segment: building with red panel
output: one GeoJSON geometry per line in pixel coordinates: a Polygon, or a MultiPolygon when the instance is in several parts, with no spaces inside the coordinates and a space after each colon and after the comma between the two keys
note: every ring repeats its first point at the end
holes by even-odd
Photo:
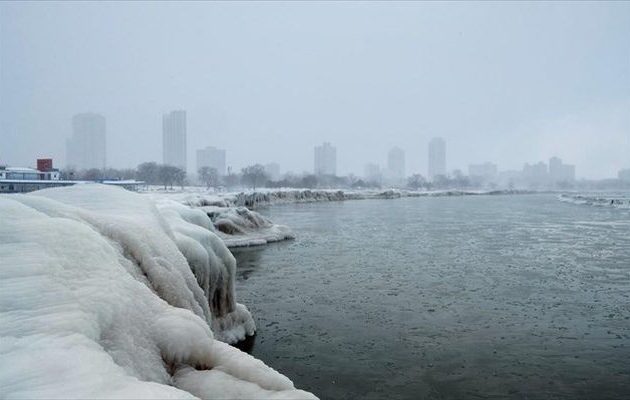
{"type": "Polygon", "coordinates": [[[53,160],[49,158],[44,158],[46,159],[37,159],[37,170],[44,172],[49,171],[53,169],[53,160]]]}

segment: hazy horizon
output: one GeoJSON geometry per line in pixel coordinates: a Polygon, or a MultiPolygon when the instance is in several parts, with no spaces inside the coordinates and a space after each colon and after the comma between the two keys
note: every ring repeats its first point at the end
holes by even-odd
{"type": "Polygon", "coordinates": [[[100,113],[107,121],[107,165],[114,167],[134,167],[142,161],[162,161],[162,114],[177,109],[187,110],[188,171],[194,171],[196,150],[210,145],[227,150],[227,164],[237,170],[249,164],[279,162],[282,172],[300,172],[313,170],[313,147],[327,141],[337,147],[338,173],[362,175],[365,163],[385,164],[388,150],[396,145],[406,151],[406,174],[427,173],[427,144],[435,135],[446,139],[448,171],[491,160],[506,171],[556,156],[576,167],[577,178],[614,178],[620,168],[630,168],[630,2],[621,3],[255,3],[0,3],[0,162],[18,166],[33,165],[38,156],[52,156],[57,167],[65,165],[65,140],[71,136],[72,115],[84,112],[100,113]]]}

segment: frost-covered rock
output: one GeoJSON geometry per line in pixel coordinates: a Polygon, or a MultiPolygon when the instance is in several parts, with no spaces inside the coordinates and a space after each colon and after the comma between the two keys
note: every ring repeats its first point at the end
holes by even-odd
{"type": "Polygon", "coordinates": [[[213,232],[211,223],[204,212],[175,206],[158,210],[149,198],[117,188],[98,185],[79,185],[71,187],[43,190],[27,195],[0,195],[0,383],[2,398],[227,398],[239,395],[260,398],[314,398],[311,394],[296,390],[290,380],[252,357],[218,340],[235,341],[254,330],[253,319],[245,307],[236,303],[234,291],[234,260],[222,241],[213,232]]]}
{"type": "Polygon", "coordinates": [[[256,212],[250,210],[245,207],[234,207],[226,208],[211,206],[205,206],[200,208],[209,216],[213,223],[218,235],[222,238],[228,247],[239,247],[265,244],[271,242],[275,242],[294,238],[292,231],[287,226],[275,224],[267,218],[256,212]]]}
{"type": "Polygon", "coordinates": [[[509,189],[503,190],[447,190],[417,191],[401,189],[389,189],[377,190],[373,189],[355,190],[307,189],[261,189],[256,191],[232,193],[218,193],[195,190],[189,192],[183,191],[172,193],[158,193],[152,192],[146,195],[156,198],[167,198],[192,207],[204,207],[208,206],[221,208],[234,207],[245,207],[252,209],[263,206],[282,204],[340,201],[353,200],[382,199],[394,199],[404,197],[432,197],[453,196],[518,194],[533,193],[530,191],[509,189]]]}

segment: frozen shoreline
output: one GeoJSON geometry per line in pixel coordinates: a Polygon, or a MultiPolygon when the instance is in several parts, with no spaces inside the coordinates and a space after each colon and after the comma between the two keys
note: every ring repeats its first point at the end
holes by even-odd
{"type": "Polygon", "coordinates": [[[451,190],[439,191],[377,190],[346,191],[342,190],[280,189],[263,189],[258,191],[218,193],[204,191],[200,188],[189,188],[182,191],[165,191],[157,190],[144,192],[145,195],[153,199],[158,205],[173,202],[204,211],[212,220],[216,233],[229,248],[263,245],[267,243],[293,239],[294,235],[289,227],[275,224],[254,210],[260,207],[288,204],[378,199],[395,199],[407,197],[436,197],[525,194],[532,192],[517,190],[476,191],[451,190]]]}
{"type": "Polygon", "coordinates": [[[144,193],[151,196],[169,198],[193,207],[213,206],[220,207],[245,207],[252,209],[262,206],[284,204],[339,201],[379,199],[394,199],[408,197],[443,197],[458,196],[530,194],[536,192],[524,190],[452,190],[418,191],[391,189],[383,190],[348,190],[326,189],[265,189],[236,192],[210,192],[197,188],[187,188],[182,191],[149,191],[144,193]]]}
{"type": "Polygon", "coordinates": [[[0,260],[1,289],[0,294],[0,351],[5,368],[0,369],[0,392],[8,398],[192,398],[196,397],[255,398],[315,398],[312,394],[295,389],[290,380],[255,358],[229,345],[255,332],[255,325],[247,307],[237,303],[234,285],[236,262],[222,240],[214,233],[211,220],[204,212],[172,202],[158,205],[145,196],[104,185],[81,185],[22,194],[0,196],[0,246],[3,256],[0,260]]]}

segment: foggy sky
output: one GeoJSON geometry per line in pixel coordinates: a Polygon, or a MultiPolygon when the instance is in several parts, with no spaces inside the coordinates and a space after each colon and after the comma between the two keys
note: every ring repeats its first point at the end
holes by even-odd
{"type": "Polygon", "coordinates": [[[210,145],[227,149],[227,164],[238,170],[249,163],[278,161],[283,171],[313,171],[313,147],[326,140],[337,146],[339,174],[362,174],[364,163],[375,162],[384,166],[388,149],[397,145],[406,151],[406,173],[427,173],[427,142],[435,135],[447,140],[447,169],[459,168],[466,172],[468,163],[496,162],[500,170],[521,169],[524,162],[546,161],[554,154],[577,166],[577,177],[597,178],[614,177],[620,168],[630,167],[630,3],[387,3],[118,3],[17,3],[0,3],[0,164],[33,165],[37,156],[53,156],[57,167],[65,165],[65,139],[71,135],[71,117],[78,112],[98,112],[107,118],[108,166],[132,167],[143,161],[162,161],[162,114],[178,108],[188,111],[188,171],[194,170],[196,149],[210,145]]]}

